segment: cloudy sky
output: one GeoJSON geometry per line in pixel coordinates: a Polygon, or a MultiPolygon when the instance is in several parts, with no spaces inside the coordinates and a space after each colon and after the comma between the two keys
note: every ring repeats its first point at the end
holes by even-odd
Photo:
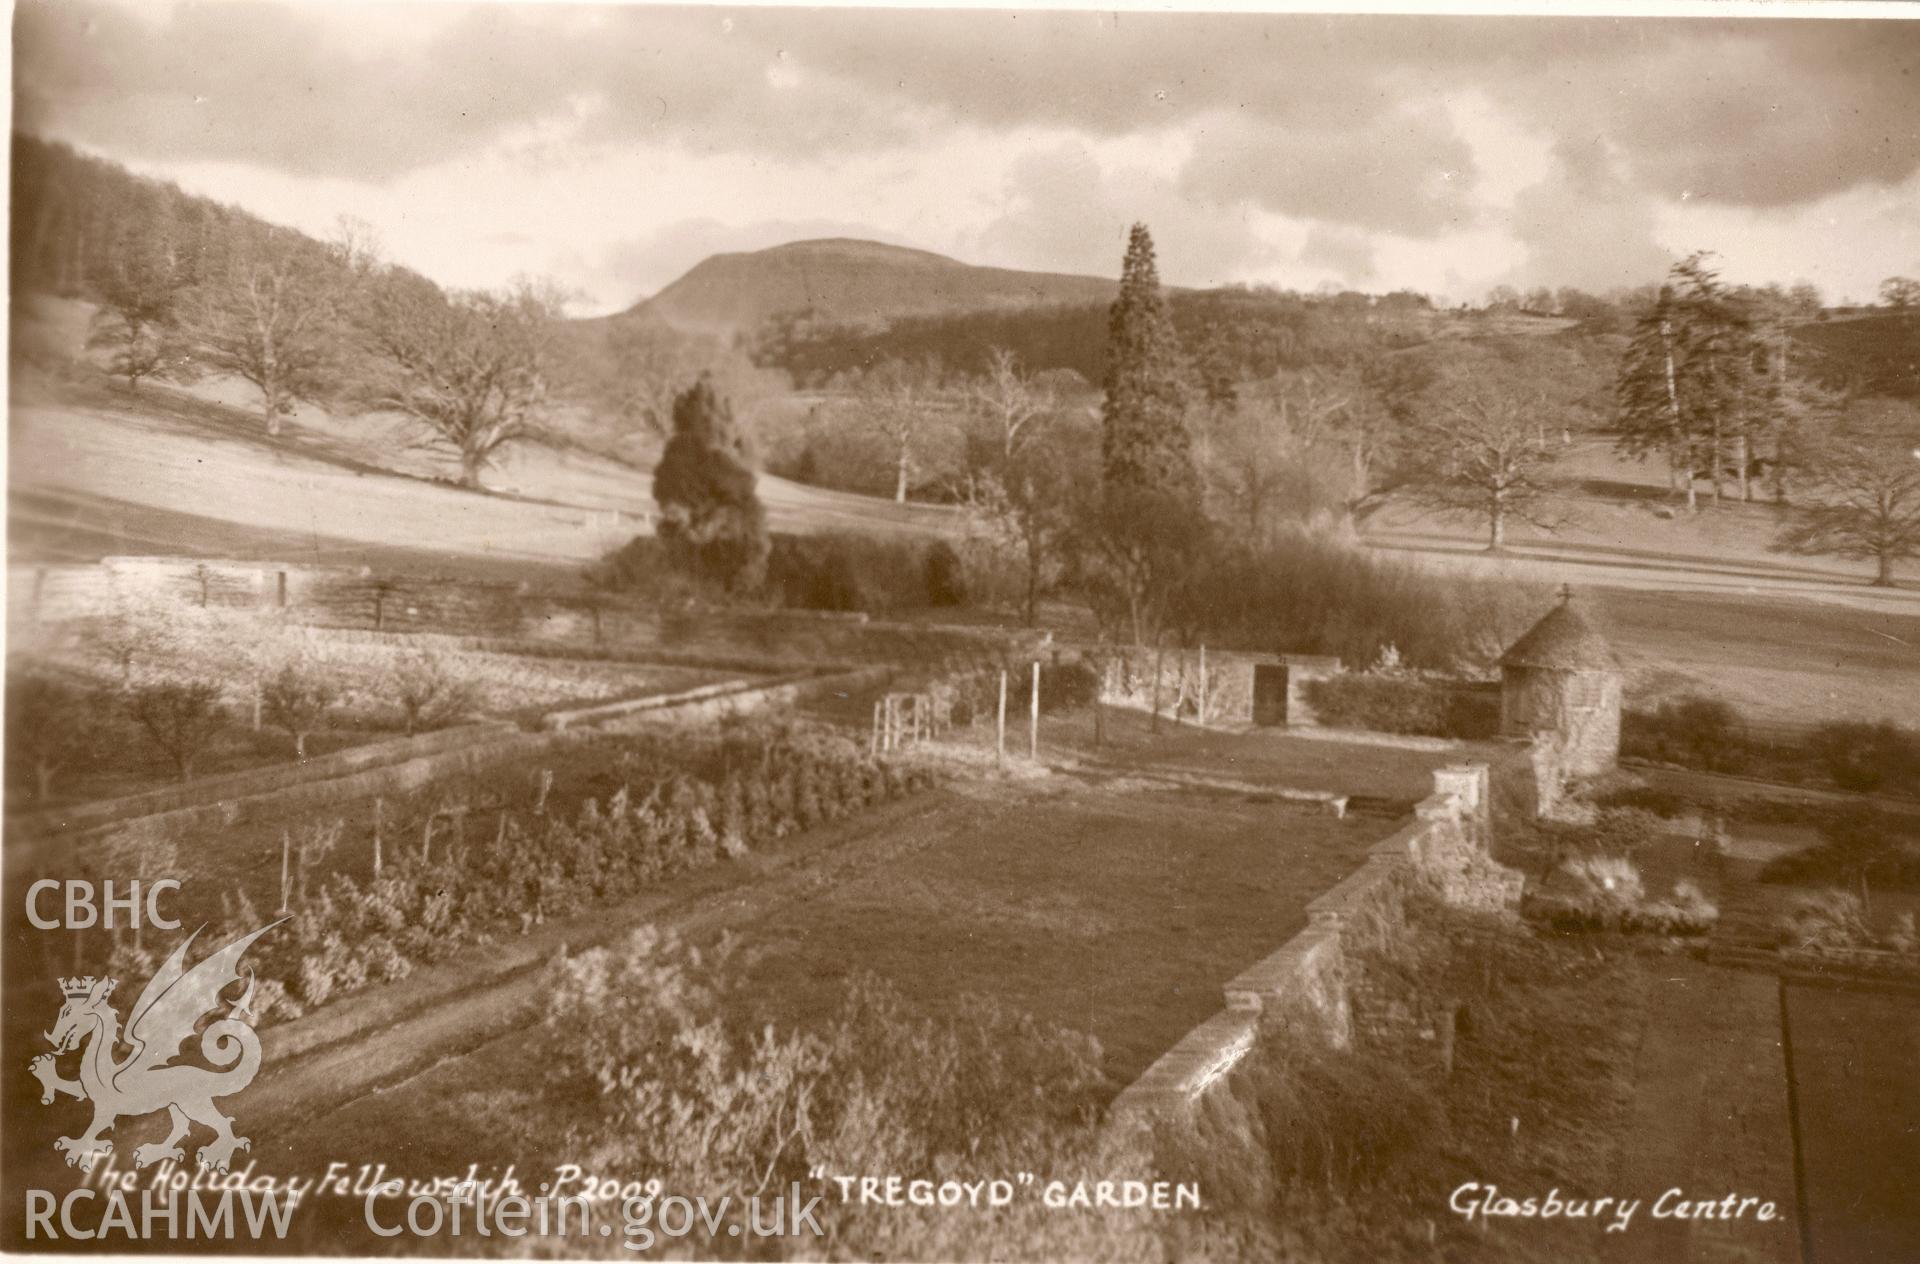
{"type": "Polygon", "coordinates": [[[581,311],[614,310],[656,290],[707,254],[818,236],[865,236],[1001,266],[1115,274],[1130,221],[1151,224],[1168,281],[1416,289],[1460,300],[1500,283],[1603,288],[1652,280],[1677,253],[1712,248],[1733,280],[1811,279],[1833,297],[1869,298],[1885,275],[1920,275],[1920,21],[1450,17],[679,8],[615,6],[20,0],[15,35],[16,124],[320,234],[344,213],[373,223],[388,254],[454,286],[493,285],[520,273],[549,274],[582,293],[581,311]]]}

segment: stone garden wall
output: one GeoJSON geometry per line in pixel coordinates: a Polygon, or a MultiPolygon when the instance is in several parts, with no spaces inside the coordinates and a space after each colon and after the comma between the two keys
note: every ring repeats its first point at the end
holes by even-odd
{"type": "Polygon", "coordinates": [[[1518,907],[1524,876],[1495,862],[1489,854],[1491,815],[1489,768],[1483,764],[1462,764],[1434,770],[1434,792],[1417,806],[1411,821],[1372,848],[1362,867],[1308,905],[1309,925],[1270,955],[1223,986],[1224,1009],[1183,1038],[1115,1099],[1112,1116],[1119,1122],[1141,1122],[1168,1111],[1185,1110],[1254,1048],[1264,1017],[1309,1015],[1332,1046],[1347,1047],[1357,1029],[1365,1035],[1404,1039],[1418,1018],[1375,1003],[1348,965],[1346,945],[1352,935],[1391,933],[1398,920],[1399,898],[1409,880],[1425,879],[1448,904],[1480,911],[1505,913],[1518,907]]]}
{"type": "Polygon", "coordinates": [[[621,594],[445,577],[375,573],[366,568],[296,566],[268,561],[157,557],[109,557],[97,564],[10,567],[8,617],[11,632],[35,623],[54,624],[108,616],[131,599],[272,612],[313,627],[378,633],[437,634],[499,642],[537,642],[632,655],[679,656],[839,663],[977,653],[981,647],[1040,641],[1039,635],[988,627],[887,623],[857,613],[699,608],[670,610],[621,594]]]}

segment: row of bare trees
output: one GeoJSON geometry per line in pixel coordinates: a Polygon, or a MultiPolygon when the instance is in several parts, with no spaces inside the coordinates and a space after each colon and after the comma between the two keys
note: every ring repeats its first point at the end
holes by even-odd
{"type": "Polygon", "coordinates": [[[101,256],[92,285],[100,304],[89,342],[107,353],[109,370],[137,391],[143,380],[187,381],[208,371],[241,379],[255,387],[266,434],[275,437],[300,402],[394,411],[417,424],[424,442],[458,460],[463,485],[473,487],[504,447],[535,432],[550,393],[556,362],[556,330],[564,304],[553,287],[527,281],[499,291],[446,291],[415,272],[380,263],[365,228],[345,221],[335,239],[323,244],[282,228],[251,232],[209,271],[161,229],[132,229],[101,256]]]}

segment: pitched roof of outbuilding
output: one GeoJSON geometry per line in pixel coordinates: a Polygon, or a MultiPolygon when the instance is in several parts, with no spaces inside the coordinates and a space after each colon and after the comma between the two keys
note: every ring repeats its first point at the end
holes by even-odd
{"type": "Polygon", "coordinates": [[[1619,671],[1621,665],[1608,642],[1574,607],[1570,594],[1503,653],[1500,666],[1527,667],[1566,671],[1619,671]]]}

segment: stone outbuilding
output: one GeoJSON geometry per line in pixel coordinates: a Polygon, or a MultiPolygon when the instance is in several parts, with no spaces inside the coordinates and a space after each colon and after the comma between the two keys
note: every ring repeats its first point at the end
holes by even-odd
{"type": "Polygon", "coordinates": [[[1576,609],[1571,588],[1566,588],[1559,604],[1502,655],[1501,728],[1502,736],[1528,738],[1544,732],[1562,739],[1562,772],[1574,776],[1596,775],[1616,767],[1619,750],[1622,695],[1622,667],[1610,644],[1576,609]]]}

